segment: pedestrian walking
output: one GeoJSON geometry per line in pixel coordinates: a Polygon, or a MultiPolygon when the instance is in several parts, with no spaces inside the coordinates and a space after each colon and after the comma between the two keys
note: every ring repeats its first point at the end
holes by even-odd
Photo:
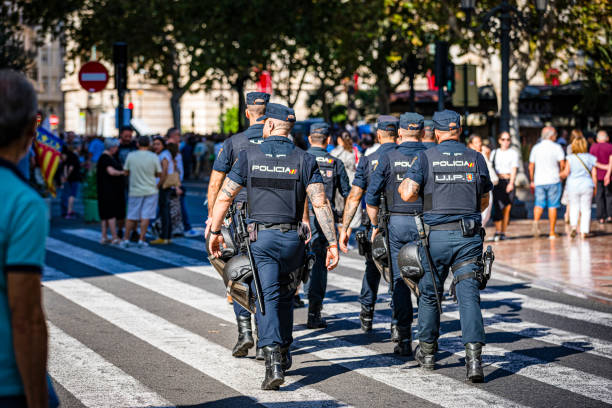
{"type": "MultiPolygon", "coordinates": [[[[361,154],[358,149],[353,143],[351,135],[348,131],[343,130],[337,140],[338,145],[330,153],[330,155],[342,161],[342,163],[348,177],[349,185],[348,189],[350,190],[350,184],[354,179],[361,154]]],[[[345,199],[346,195],[341,194],[335,196],[334,199],[333,208],[343,209],[345,205],[345,199]]],[[[358,228],[361,224],[361,217],[354,217],[350,225],[353,229],[358,228]]]]}
{"type": "Polygon", "coordinates": [[[609,141],[608,133],[601,129],[597,134],[597,143],[593,144],[590,149],[590,154],[596,157],[597,161],[596,165],[597,173],[597,194],[596,198],[597,218],[600,224],[607,222],[612,222],[612,186],[608,181],[607,185],[604,180],[608,167],[612,161],[612,145],[609,141]]]}
{"type": "Polygon", "coordinates": [[[337,266],[339,260],[333,213],[327,199],[322,178],[314,157],[295,146],[288,137],[295,121],[294,110],[282,105],[269,103],[266,107],[263,135],[265,140],[260,146],[241,151],[214,204],[210,226],[209,253],[220,258],[224,241],[221,231],[223,220],[232,202],[242,188],[247,187],[249,197],[248,216],[255,224],[251,228],[257,236],[250,243],[251,251],[260,279],[265,315],[258,304],[255,317],[259,327],[258,346],[263,349],[265,361],[265,377],[260,388],[266,390],[278,390],[292,364],[290,349],[292,343],[293,311],[293,298],[298,282],[290,278],[296,270],[304,266],[304,236],[298,233],[298,225],[303,219],[306,196],[311,203],[322,231],[328,242],[325,264],[330,271],[337,266]]]}
{"type": "Polygon", "coordinates": [[[465,349],[466,378],[473,382],[482,382],[484,378],[481,355],[486,340],[480,302],[479,290],[483,283],[483,270],[480,261],[483,251],[480,212],[488,203],[488,193],[492,188],[485,161],[481,155],[467,148],[458,141],[461,133],[460,114],[447,110],[434,113],[433,120],[439,145],[419,153],[415,162],[409,167],[399,188],[402,200],[412,203],[423,199],[423,220],[430,230],[427,245],[420,246],[420,258],[424,273],[418,283],[420,294],[418,302],[418,332],[419,344],[415,351],[415,359],[420,366],[430,370],[435,368],[435,354],[438,349],[437,341],[439,336],[440,316],[436,303],[442,296],[445,281],[451,268],[453,273],[453,285],[459,305],[462,339],[465,349]],[[433,268],[424,260],[431,259],[433,268]]]}
{"type": "MultiPolygon", "coordinates": [[[[499,183],[499,179],[492,164],[490,160],[492,150],[488,140],[484,143],[483,143],[481,148],[481,152],[486,162],[489,173],[490,178],[492,183],[494,187],[499,183]]],[[[493,191],[489,191],[489,202],[488,206],[484,210],[483,208],[481,214],[482,220],[482,224],[483,228],[486,227],[491,217],[493,206],[493,191]]]]}
{"type": "MultiPolygon", "coordinates": [[[[187,237],[194,237],[199,235],[199,232],[192,230],[189,220],[189,217],[185,200],[187,190],[183,182],[185,178],[185,167],[183,157],[181,153],[181,141],[181,134],[179,129],[174,128],[170,128],[167,133],[167,143],[176,145],[178,154],[175,156],[176,166],[179,175],[180,187],[174,191],[178,193],[178,200],[179,204],[182,228],[177,228],[176,231],[178,235],[183,235],[187,237]]],[[[178,218],[179,211],[174,210],[175,218],[178,218]]],[[[191,147],[188,152],[191,158],[191,147]]]]}
{"type": "Polygon", "coordinates": [[[510,219],[511,210],[515,197],[515,182],[520,163],[519,153],[511,147],[511,138],[509,132],[501,132],[498,139],[499,147],[491,152],[491,162],[498,178],[498,182],[493,189],[493,206],[492,215],[496,229],[494,241],[506,240],[506,232],[510,219]]]}
{"type": "Polygon", "coordinates": [[[120,244],[120,239],[117,233],[117,220],[124,220],[126,215],[125,183],[124,180],[125,173],[120,162],[114,157],[118,149],[119,143],[118,139],[108,138],[104,140],[104,149],[97,162],[96,172],[97,182],[98,210],[101,223],[101,244],[120,244]],[[107,239],[107,231],[111,232],[111,240],[107,239]]]}
{"type": "Polygon", "coordinates": [[[597,170],[595,166],[597,161],[596,157],[587,152],[587,140],[582,136],[574,138],[571,144],[572,154],[568,155],[566,165],[561,173],[561,177],[566,180],[566,187],[569,205],[569,218],[571,229],[570,235],[573,239],[577,234],[578,221],[580,220],[580,231],[582,239],[588,237],[590,233],[591,211],[591,204],[597,190],[597,170]]]}
{"type": "Polygon", "coordinates": [[[0,193],[2,200],[0,207],[0,216],[2,223],[0,230],[0,325],[0,407],[47,407],[49,400],[46,377],[47,347],[48,334],[43,306],[41,277],[45,260],[45,247],[49,226],[47,205],[38,193],[29,185],[16,166],[27,153],[36,135],[37,98],[36,93],[29,80],[23,75],[11,70],[0,70],[0,180],[0,193]]]}
{"type": "Polygon", "coordinates": [[[555,231],[555,225],[557,218],[557,211],[560,206],[562,191],[560,173],[563,169],[565,162],[565,155],[560,145],[555,143],[556,137],[556,130],[550,126],[542,128],[541,137],[541,141],[534,146],[531,151],[529,160],[530,186],[535,195],[533,230],[534,237],[540,236],[539,222],[545,208],[548,208],[549,228],[549,239],[554,239],[558,237],[555,231]]]}
{"type": "Polygon", "coordinates": [[[178,148],[175,144],[165,144],[164,140],[160,137],[156,137],[153,143],[153,150],[158,156],[161,167],[161,173],[157,182],[157,186],[159,193],[158,203],[159,207],[159,214],[161,222],[161,230],[158,238],[149,243],[153,245],[166,245],[170,243],[173,230],[172,216],[171,208],[173,199],[182,193],[180,179],[177,166],[178,148]]]}
{"type": "Polygon", "coordinates": [[[130,244],[129,238],[131,234],[136,228],[138,223],[140,223],[140,231],[138,243],[139,248],[148,246],[145,237],[149,224],[150,220],[155,218],[157,209],[158,199],[158,190],[156,180],[161,174],[161,166],[157,156],[149,150],[150,140],[149,136],[140,136],[138,139],[138,150],[131,152],[127,157],[125,162],[124,169],[129,177],[129,183],[128,204],[126,228],[124,239],[120,245],[127,248],[130,244]]]}
{"type": "Polygon", "coordinates": [[[61,196],[61,215],[67,219],[71,219],[75,217],[74,206],[75,201],[78,194],[81,178],[81,164],[78,156],[72,149],[72,147],[65,144],[62,148],[62,162],[60,166],[60,179],[62,183],[61,196]]]}

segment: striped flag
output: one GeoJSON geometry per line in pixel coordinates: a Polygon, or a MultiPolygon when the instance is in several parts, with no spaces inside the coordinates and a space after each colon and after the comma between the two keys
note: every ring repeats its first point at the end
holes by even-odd
{"type": "Polygon", "coordinates": [[[37,165],[39,166],[44,180],[50,193],[55,197],[56,195],[55,187],[53,183],[53,180],[61,158],[61,149],[63,141],[54,135],[49,131],[42,127],[38,127],[35,143],[35,148],[37,165]]]}

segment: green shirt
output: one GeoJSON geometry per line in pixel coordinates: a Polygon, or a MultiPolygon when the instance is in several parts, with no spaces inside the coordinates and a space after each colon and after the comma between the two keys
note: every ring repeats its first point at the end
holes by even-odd
{"type": "Polygon", "coordinates": [[[0,159],[0,198],[0,220],[0,281],[0,396],[12,396],[25,394],[15,359],[7,293],[7,270],[29,273],[41,273],[43,268],[45,253],[45,243],[49,227],[48,208],[44,200],[18,175],[18,171],[13,164],[0,159]]]}
{"type": "Polygon", "coordinates": [[[152,152],[144,150],[138,150],[128,154],[124,165],[124,169],[129,171],[129,190],[128,195],[132,197],[153,195],[158,193],[156,181],[156,173],[161,173],[161,166],[158,156],[152,152]]]}

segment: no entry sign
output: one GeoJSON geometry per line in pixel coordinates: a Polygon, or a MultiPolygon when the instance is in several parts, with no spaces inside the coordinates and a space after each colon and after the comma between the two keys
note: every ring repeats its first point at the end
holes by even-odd
{"type": "Polygon", "coordinates": [[[103,90],[106,86],[109,79],[109,75],[107,70],[100,62],[91,61],[82,66],[79,72],[79,83],[87,92],[97,92],[103,90]]]}

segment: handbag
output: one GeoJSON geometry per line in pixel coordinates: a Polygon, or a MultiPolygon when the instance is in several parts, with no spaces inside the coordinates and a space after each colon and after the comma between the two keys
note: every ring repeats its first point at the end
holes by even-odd
{"type": "Polygon", "coordinates": [[[180,182],[180,177],[176,164],[176,160],[173,159],[174,170],[173,173],[167,175],[167,176],[162,185],[162,188],[165,189],[175,187],[179,187],[181,183],[180,182]]]}

